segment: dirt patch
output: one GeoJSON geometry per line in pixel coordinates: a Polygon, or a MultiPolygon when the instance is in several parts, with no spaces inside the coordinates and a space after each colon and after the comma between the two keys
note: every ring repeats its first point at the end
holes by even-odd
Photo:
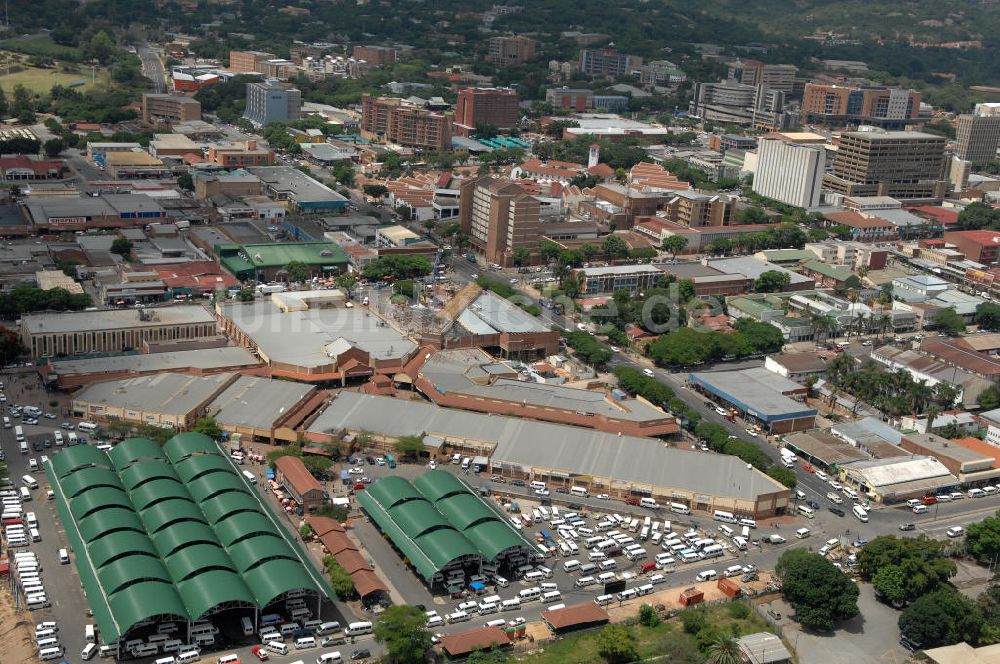
{"type": "Polygon", "coordinates": [[[12,596],[7,592],[1,592],[0,597],[0,642],[4,643],[3,661],[28,663],[37,661],[33,640],[34,624],[29,613],[23,610],[19,612],[14,609],[12,596]]]}
{"type": "MultiPolygon", "coordinates": [[[[692,584],[684,587],[671,587],[652,594],[625,601],[620,606],[613,604],[606,607],[612,622],[621,622],[628,618],[636,616],[640,607],[644,604],[648,604],[652,606],[663,605],[667,611],[683,610],[679,597],[682,591],[688,588],[697,588],[704,593],[703,602],[715,602],[730,599],[727,595],[718,588],[716,581],[692,584]]],[[[762,591],[770,581],[769,575],[762,573],[758,581],[740,584],[748,594],[752,595],[762,591]]]]}

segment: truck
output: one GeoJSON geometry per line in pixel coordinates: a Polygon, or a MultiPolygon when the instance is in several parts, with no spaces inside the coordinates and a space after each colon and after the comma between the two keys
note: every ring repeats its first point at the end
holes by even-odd
{"type": "Polygon", "coordinates": [[[256,288],[256,292],[260,294],[267,294],[278,293],[286,291],[286,286],[283,284],[259,284],[256,288]]]}

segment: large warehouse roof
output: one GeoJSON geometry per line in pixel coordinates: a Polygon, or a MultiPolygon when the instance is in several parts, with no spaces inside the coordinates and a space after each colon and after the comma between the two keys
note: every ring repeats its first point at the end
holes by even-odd
{"type": "Polygon", "coordinates": [[[184,417],[222,391],[235,378],[233,373],[223,373],[200,376],[177,373],[161,373],[152,375],[94,383],[80,391],[73,399],[77,403],[165,413],[184,417]]]}
{"type": "Polygon", "coordinates": [[[129,439],[106,453],[89,446],[68,447],[46,463],[46,472],[57,498],[59,512],[76,555],[75,560],[94,615],[107,641],[118,639],[139,622],[159,615],[194,621],[220,607],[238,605],[265,607],[287,591],[304,589],[327,594],[327,587],[251,488],[205,435],[187,432],[173,437],[163,448],[145,439],[129,439]],[[252,552],[244,543],[254,542],[252,552]]]}
{"type": "Polygon", "coordinates": [[[689,374],[689,380],[763,421],[770,422],[815,416],[817,410],[809,408],[802,403],[788,397],[783,394],[791,391],[804,390],[803,386],[762,368],[733,371],[693,373],[689,374]]]}
{"type": "Polygon", "coordinates": [[[440,407],[432,404],[342,391],[309,427],[310,432],[369,431],[395,437],[421,432],[432,439],[462,439],[497,443],[491,458],[493,463],[526,468],[546,469],[601,478],[612,478],[620,482],[750,500],[787,490],[774,480],[754,469],[749,469],[738,457],[665,447],[661,441],[635,436],[620,436],[595,430],[505,416],[490,415],[440,407]]]}
{"type": "Polygon", "coordinates": [[[508,549],[519,547],[532,551],[532,545],[518,534],[502,517],[479,498],[464,483],[445,471],[428,471],[412,483],[398,476],[386,477],[374,483],[367,491],[358,494],[357,500],[380,528],[406,556],[427,581],[454,560],[461,557],[479,555],[490,561],[508,549]]]}

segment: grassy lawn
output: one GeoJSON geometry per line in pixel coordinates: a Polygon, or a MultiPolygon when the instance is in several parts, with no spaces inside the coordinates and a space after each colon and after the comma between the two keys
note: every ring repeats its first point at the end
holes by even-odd
{"type": "MultiPolygon", "coordinates": [[[[637,625],[632,627],[637,637],[640,659],[666,656],[669,662],[699,664],[705,661],[705,656],[698,650],[695,637],[685,633],[679,617],[650,628],[637,625]]],[[[598,655],[595,640],[599,630],[594,630],[574,635],[544,645],[545,651],[511,658],[516,661],[531,664],[563,664],[570,661],[576,664],[604,664],[604,659],[598,655]]],[[[746,618],[736,619],[729,613],[728,605],[707,608],[706,624],[720,628],[725,632],[743,635],[769,630],[767,624],[752,612],[746,618]]]]}
{"type": "Polygon", "coordinates": [[[13,38],[0,41],[0,49],[31,55],[49,57],[55,59],[66,59],[73,60],[78,59],[80,51],[76,48],[57,44],[49,37],[42,34],[25,38],[13,38]]]}
{"type": "MultiPolygon", "coordinates": [[[[56,84],[67,85],[74,82],[84,80],[85,84],[75,89],[82,90],[91,86],[91,72],[67,73],[58,70],[28,67],[22,71],[7,75],[1,59],[0,62],[0,85],[10,99],[14,86],[21,84],[33,92],[46,93],[56,84]]],[[[106,76],[104,72],[98,71],[97,82],[102,83],[106,76]]]]}

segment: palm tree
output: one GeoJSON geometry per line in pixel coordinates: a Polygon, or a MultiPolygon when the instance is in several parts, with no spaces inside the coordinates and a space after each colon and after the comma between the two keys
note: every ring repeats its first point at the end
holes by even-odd
{"type": "Polygon", "coordinates": [[[718,634],[710,641],[707,650],[708,657],[707,661],[711,664],[739,664],[741,661],[740,651],[736,640],[726,635],[718,634]]]}
{"type": "Polygon", "coordinates": [[[928,406],[926,413],[927,421],[926,433],[933,433],[933,424],[934,422],[940,414],[940,409],[935,403],[928,406]]]}

